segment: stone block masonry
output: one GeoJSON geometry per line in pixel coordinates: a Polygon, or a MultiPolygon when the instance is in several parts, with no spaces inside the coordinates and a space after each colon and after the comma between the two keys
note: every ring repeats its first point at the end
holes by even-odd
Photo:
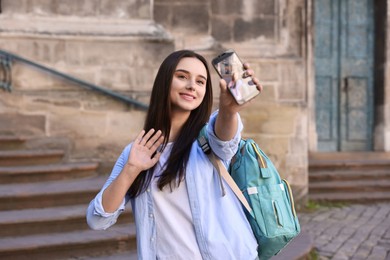
{"type": "MultiPolygon", "coordinates": [[[[42,65],[88,82],[117,92],[147,104],[155,75],[162,60],[174,49],[172,38],[162,27],[147,19],[129,19],[129,17],[146,18],[140,10],[144,10],[143,1],[138,2],[139,17],[132,10],[125,8],[129,1],[115,1],[118,6],[106,1],[99,2],[106,9],[97,13],[93,10],[85,17],[80,17],[84,12],[88,12],[88,1],[78,1],[76,6],[70,7],[77,15],[67,16],[65,6],[49,6],[46,1],[34,1],[34,7],[27,1],[2,1],[3,12],[0,16],[0,48],[42,65]],[[21,9],[14,10],[16,2],[21,5],[21,9]],[[120,10],[124,12],[121,17],[120,10]]],[[[93,158],[97,160],[108,161],[114,160],[126,144],[131,141],[142,128],[145,113],[100,93],[87,90],[75,84],[29,65],[14,61],[12,68],[13,84],[13,93],[5,93],[0,96],[0,103],[6,114],[0,113],[0,120],[7,120],[12,116],[12,122],[26,122],[20,129],[22,134],[29,134],[33,136],[66,137],[72,140],[71,156],[75,159],[93,158]]]]}
{"type": "MultiPolygon", "coordinates": [[[[283,0],[247,1],[206,0],[196,1],[183,0],[129,1],[80,1],[69,7],[57,1],[23,0],[1,1],[2,11],[0,18],[0,47],[58,70],[127,95],[147,104],[154,77],[161,62],[173,50],[186,48],[195,50],[205,56],[208,61],[224,49],[234,48],[243,60],[249,62],[264,87],[263,92],[242,115],[245,126],[243,137],[253,137],[270,156],[282,173],[296,189],[305,191],[307,184],[307,142],[303,126],[307,124],[306,89],[306,61],[303,53],[298,51],[304,49],[305,41],[297,41],[301,36],[296,28],[302,27],[300,12],[305,5],[303,0],[288,2],[283,0]]],[[[42,115],[45,120],[44,134],[50,136],[68,136],[74,139],[72,154],[77,157],[110,158],[114,160],[125,144],[131,140],[142,126],[144,113],[93,92],[84,90],[74,85],[21,64],[14,64],[14,92],[11,96],[0,96],[0,104],[8,110],[11,105],[9,99],[15,100],[15,112],[21,115],[42,115]]],[[[214,109],[218,107],[218,78],[212,69],[212,76],[215,98],[214,109]]]]}
{"type": "Polygon", "coordinates": [[[150,19],[151,17],[150,8],[151,0],[140,0],[136,1],[118,0],[101,0],[97,2],[95,1],[84,0],[72,1],[72,3],[65,1],[28,0],[2,0],[2,12],[7,15],[10,14],[32,15],[39,16],[65,16],[88,17],[100,18],[133,19],[150,19]]]}

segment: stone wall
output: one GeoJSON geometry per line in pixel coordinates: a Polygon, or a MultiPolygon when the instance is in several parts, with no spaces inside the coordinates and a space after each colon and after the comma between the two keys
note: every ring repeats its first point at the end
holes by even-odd
{"type": "MultiPolygon", "coordinates": [[[[154,17],[155,21],[164,26],[173,36],[176,48],[189,48],[198,50],[210,60],[222,50],[231,48],[235,49],[242,59],[249,62],[264,86],[264,92],[246,109],[241,113],[244,121],[244,137],[250,137],[257,140],[274,161],[284,178],[288,179],[302,195],[307,193],[308,143],[308,120],[309,116],[307,94],[307,50],[305,29],[308,22],[306,16],[308,11],[303,0],[293,1],[278,0],[250,1],[233,0],[228,2],[223,0],[200,1],[178,0],[155,0],[154,17]]],[[[213,73],[214,91],[218,97],[218,77],[213,73]]]]}
{"type": "MultiPolygon", "coordinates": [[[[72,1],[72,5],[65,5],[63,1],[34,0],[30,1],[1,1],[0,30],[0,48],[44,66],[122,94],[147,105],[152,83],[160,62],[174,49],[172,38],[162,27],[151,20],[152,8],[149,1],[72,1]]],[[[135,137],[142,127],[145,112],[94,91],[87,90],[76,84],[30,65],[14,60],[12,67],[12,93],[2,92],[0,96],[1,122],[7,122],[0,127],[0,133],[9,133],[9,129],[15,129],[15,134],[52,137],[66,137],[71,140],[70,151],[72,159],[91,159],[112,161],[117,157],[123,147],[135,137]],[[19,127],[12,127],[8,118],[13,118],[12,122],[19,127]]]]}
{"type": "MultiPolygon", "coordinates": [[[[100,1],[96,4],[92,1],[76,1],[74,6],[66,6],[60,1],[49,0],[17,1],[1,1],[3,12],[0,16],[0,48],[11,51],[40,63],[125,94],[146,103],[156,70],[165,56],[174,49],[188,48],[196,50],[205,56],[209,61],[223,49],[234,48],[242,59],[250,63],[264,87],[264,91],[242,114],[245,127],[243,135],[255,139],[273,160],[284,178],[289,180],[300,197],[307,193],[307,183],[308,119],[310,115],[308,108],[307,87],[308,76],[306,27],[308,23],[306,1],[271,0],[257,1],[223,0],[210,0],[100,1]]],[[[142,126],[144,112],[132,108],[104,96],[85,90],[25,65],[17,63],[13,67],[14,79],[14,93],[0,95],[0,108],[9,113],[17,114],[23,118],[27,115],[38,116],[40,124],[34,130],[48,136],[68,136],[75,140],[71,147],[73,156],[105,159],[116,157],[124,145],[132,139],[142,126]]],[[[218,101],[218,76],[213,72],[215,107],[218,101]]]]}
{"type": "Polygon", "coordinates": [[[95,19],[151,19],[151,0],[135,0],[131,1],[125,0],[101,0],[97,1],[85,0],[71,0],[67,1],[55,0],[1,0],[2,14],[6,15],[10,15],[47,16],[63,16],[84,17],[82,18],[89,17],[95,19]]]}

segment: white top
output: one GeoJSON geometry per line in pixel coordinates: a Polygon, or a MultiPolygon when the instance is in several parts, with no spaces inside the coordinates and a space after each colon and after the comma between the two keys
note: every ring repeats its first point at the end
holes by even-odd
{"type": "MultiPolygon", "coordinates": [[[[182,228],[183,223],[177,224],[179,218],[177,213],[173,214],[164,209],[165,213],[173,216],[172,221],[175,228],[163,236],[171,235],[170,239],[176,239],[175,244],[184,233],[177,234],[179,228],[187,230],[182,232],[189,232],[188,223],[192,221],[192,225],[194,230],[198,249],[204,260],[214,260],[227,259],[231,260],[256,259],[257,255],[257,242],[240,202],[228,185],[224,183],[226,195],[222,197],[218,174],[196,140],[192,144],[186,172],[185,181],[180,185],[187,194],[188,201],[185,206],[176,207],[177,210],[190,206],[191,216],[181,213],[180,219],[188,224],[182,228]]],[[[168,245],[157,242],[157,236],[163,237],[157,234],[157,225],[161,225],[160,219],[155,217],[156,211],[156,203],[153,198],[150,185],[147,191],[132,199],[127,194],[118,210],[112,213],[105,212],[102,203],[102,195],[104,191],[110,184],[120,174],[128,159],[133,144],[128,144],[119,157],[109,177],[101,190],[91,202],[87,211],[87,224],[94,229],[106,229],[115,224],[119,216],[123,211],[127,202],[131,202],[137,233],[137,254],[139,260],[162,259],[161,247],[172,247],[172,242],[168,245]]],[[[240,133],[243,127],[239,116],[239,126],[235,137],[229,141],[222,141],[215,136],[214,129],[217,113],[216,111],[211,117],[206,129],[210,146],[215,154],[227,165],[236,151],[241,137],[240,133]]],[[[190,244],[190,251],[194,250],[192,233],[186,233],[185,244],[182,244],[181,249],[190,244]]],[[[172,257],[167,259],[182,259],[183,255],[176,253],[176,244],[175,249],[171,253],[172,257]]],[[[180,193],[174,193],[177,200],[180,193]]],[[[186,259],[192,259],[188,255],[186,259]]],[[[188,209],[183,211],[188,213],[188,209]]]]}
{"type": "Polygon", "coordinates": [[[176,187],[171,191],[168,185],[162,191],[157,187],[158,179],[158,175],[161,174],[167,161],[174,143],[169,143],[162,153],[154,172],[154,176],[151,187],[151,191],[155,208],[155,217],[157,232],[156,231],[157,259],[191,259],[193,260],[202,259],[196,239],[195,231],[192,224],[193,222],[185,180],[180,183],[179,187],[176,187]],[[182,258],[177,258],[178,255],[182,258]]]}

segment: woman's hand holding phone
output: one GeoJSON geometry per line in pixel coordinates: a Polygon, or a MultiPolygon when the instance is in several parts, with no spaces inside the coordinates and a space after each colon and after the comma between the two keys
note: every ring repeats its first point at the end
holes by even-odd
{"type": "MultiPolygon", "coordinates": [[[[238,112],[243,108],[251,101],[249,100],[242,104],[238,104],[236,100],[232,94],[232,90],[228,89],[233,87],[231,86],[237,87],[237,81],[239,77],[233,74],[232,80],[228,81],[222,78],[219,83],[220,87],[220,109],[230,111],[230,113],[234,113],[238,112]]],[[[244,72],[241,76],[244,78],[251,78],[251,80],[256,87],[259,92],[261,92],[263,88],[258,79],[254,75],[254,71],[250,67],[249,63],[244,63],[244,72]]]]}
{"type": "Polygon", "coordinates": [[[216,57],[212,60],[212,64],[215,69],[220,77],[226,82],[227,86],[221,84],[221,90],[222,98],[225,99],[223,92],[225,88],[228,90],[235,101],[238,105],[242,105],[247,102],[256,97],[261,91],[262,87],[258,80],[254,76],[253,70],[251,70],[248,64],[243,64],[236,53],[232,50],[228,50],[216,57]]]}

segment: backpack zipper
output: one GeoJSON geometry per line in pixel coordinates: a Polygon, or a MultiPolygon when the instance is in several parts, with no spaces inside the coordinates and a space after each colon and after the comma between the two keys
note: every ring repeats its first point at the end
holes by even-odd
{"type": "Polygon", "coordinates": [[[286,181],[288,180],[283,179],[282,181],[286,183],[284,184],[286,184],[290,199],[292,212],[294,217],[296,217],[297,216],[295,208],[293,196],[291,188],[288,182],[286,181]]]}

